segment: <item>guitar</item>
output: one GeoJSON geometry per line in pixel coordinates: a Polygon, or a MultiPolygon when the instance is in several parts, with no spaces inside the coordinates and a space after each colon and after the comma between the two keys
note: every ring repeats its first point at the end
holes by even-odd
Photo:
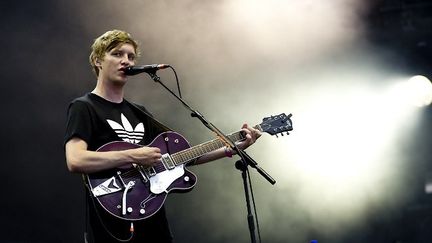
{"type": "MultiPolygon", "coordinates": [[[[168,194],[175,191],[180,192],[186,192],[192,190],[196,183],[197,178],[194,174],[185,168],[185,165],[194,160],[207,153],[226,146],[224,142],[218,138],[195,146],[191,147],[186,139],[178,133],[169,131],[160,134],[147,146],[157,147],[161,150],[162,158],[155,166],[147,168],[137,165],[130,165],[95,173],[85,175],[90,190],[93,196],[104,209],[112,215],[124,220],[134,221],[144,219],[149,217],[156,213],[163,205],[168,194]]],[[[262,123],[253,128],[274,135],[293,130],[290,113],[288,116],[283,113],[279,115],[264,118],[262,123]]],[[[138,148],[142,146],[141,145],[120,141],[116,141],[105,144],[96,151],[115,151],[138,148]]],[[[243,131],[240,131],[227,136],[233,141],[237,142],[245,139],[243,131]]]]}

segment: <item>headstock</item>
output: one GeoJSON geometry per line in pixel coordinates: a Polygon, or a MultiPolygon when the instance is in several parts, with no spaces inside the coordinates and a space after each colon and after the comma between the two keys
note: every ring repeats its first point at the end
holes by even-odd
{"type": "Polygon", "coordinates": [[[271,135],[276,135],[276,137],[279,133],[283,136],[285,131],[288,136],[289,134],[288,132],[293,130],[292,122],[290,118],[291,118],[292,114],[287,115],[284,113],[278,115],[274,116],[266,117],[264,118],[262,123],[259,126],[261,131],[269,133],[271,135]]]}

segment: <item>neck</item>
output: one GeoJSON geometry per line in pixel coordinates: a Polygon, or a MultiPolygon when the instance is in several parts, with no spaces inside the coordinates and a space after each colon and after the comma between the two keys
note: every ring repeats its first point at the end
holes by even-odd
{"type": "Polygon", "coordinates": [[[116,103],[120,103],[123,101],[124,95],[123,85],[116,84],[111,82],[104,82],[98,79],[95,89],[91,92],[109,101],[116,103]]]}

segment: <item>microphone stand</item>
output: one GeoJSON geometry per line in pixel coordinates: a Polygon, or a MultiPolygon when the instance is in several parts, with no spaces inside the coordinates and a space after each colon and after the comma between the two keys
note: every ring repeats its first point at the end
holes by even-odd
{"type": "MultiPolygon", "coordinates": [[[[238,148],[235,143],[222,132],[216,126],[210,122],[198,111],[193,109],[180,97],[176,94],[161,81],[159,76],[156,75],[156,71],[152,72],[147,72],[153,80],[161,85],[176,98],[191,112],[191,116],[199,119],[207,128],[213,132],[223,141],[234,151],[239,155],[241,159],[237,161],[235,165],[242,173],[243,182],[244,186],[247,208],[248,216],[247,216],[251,240],[252,243],[256,242],[256,236],[254,223],[255,221],[252,212],[251,208],[249,190],[252,192],[252,185],[250,184],[248,185],[248,178],[250,180],[248,166],[254,168],[270,183],[274,185],[276,182],[271,176],[260,167],[259,167],[257,162],[252,159],[246,152],[238,148]]],[[[258,230],[258,236],[259,234],[259,228],[258,230]]]]}

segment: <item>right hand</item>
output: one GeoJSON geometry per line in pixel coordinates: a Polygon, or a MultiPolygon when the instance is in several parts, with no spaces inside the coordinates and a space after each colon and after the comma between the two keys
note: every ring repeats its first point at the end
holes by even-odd
{"type": "Polygon", "coordinates": [[[137,164],[141,165],[145,167],[150,167],[155,166],[157,162],[161,161],[162,156],[161,151],[159,148],[155,147],[149,147],[143,146],[145,147],[137,148],[132,150],[131,149],[132,153],[133,162],[137,164]]]}

